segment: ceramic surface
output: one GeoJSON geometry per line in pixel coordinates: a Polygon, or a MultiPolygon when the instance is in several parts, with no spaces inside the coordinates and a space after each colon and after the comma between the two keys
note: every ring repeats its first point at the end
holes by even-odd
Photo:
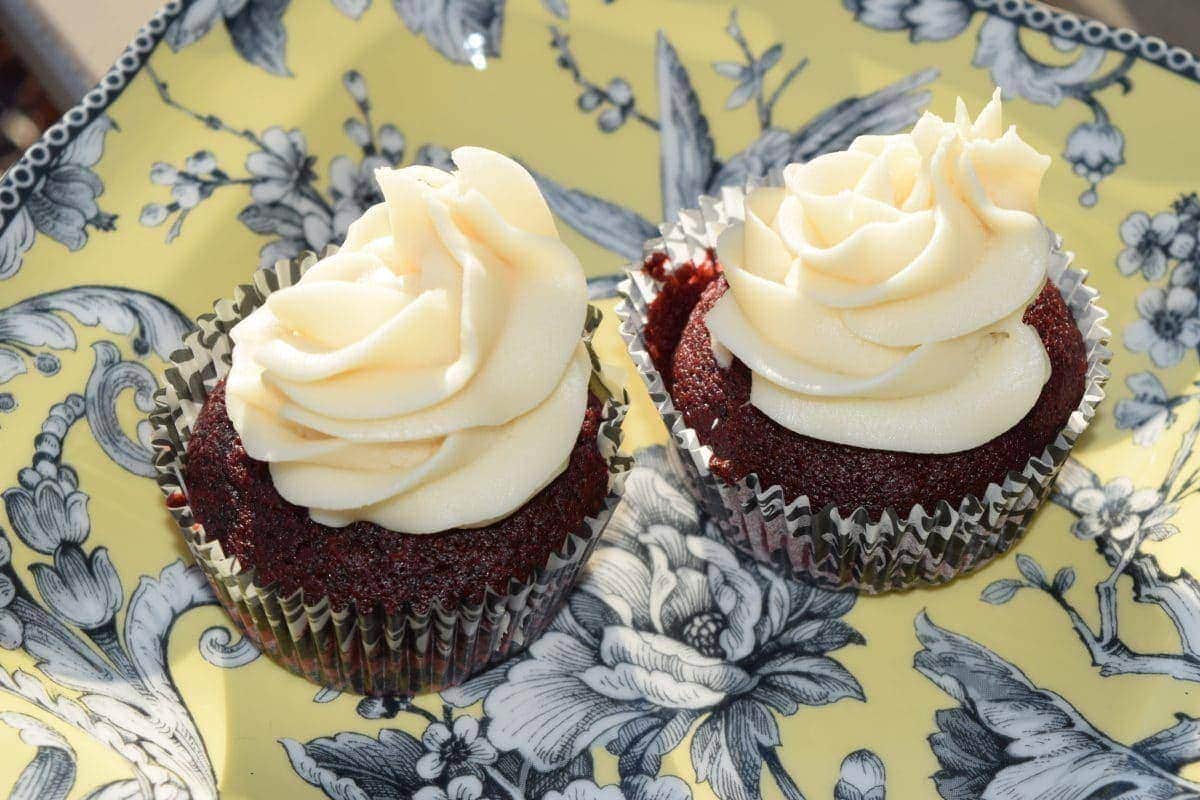
{"type": "MultiPolygon", "coordinates": [[[[653,0],[198,0],[165,8],[103,81],[0,182],[0,530],[0,789],[17,798],[416,798],[420,800],[648,800],[789,798],[1156,798],[1200,796],[1200,591],[1196,531],[1200,524],[1200,389],[1200,139],[1194,135],[1200,76],[1194,57],[1160,42],[1012,0],[824,0],[796,3],[653,0]],[[720,188],[847,144],[856,134],[904,130],[926,107],[950,115],[957,94],[977,108],[998,84],[1006,91],[1006,115],[1038,149],[1056,155],[1040,209],[1102,293],[1116,354],[1106,403],[1017,552],[947,588],[860,599],[796,584],[734,556],[686,497],[664,449],[665,433],[631,372],[637,406],[627,426],[641,463],[584,580],[547,634],[523,656],[454,690],[401,702],[320,692],[271,664],[239,637],[187,556],[153,482],[145,415],[165,361],[194,317],[262,264],[339,241],[349,222],[378,197],[370,173],[378,164],[446,163],[449,147],[476,143],[515,155],[534,171],[602,299],[658,223],[720,188]]],[[[624,357],[610,313],[600,343],[613,361],[624,357]]]]}

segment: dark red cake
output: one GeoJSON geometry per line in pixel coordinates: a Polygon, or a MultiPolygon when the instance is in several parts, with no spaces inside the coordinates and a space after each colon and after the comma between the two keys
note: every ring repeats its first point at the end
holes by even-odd
{"type": "Polygon", "coordinates": [[[259,585],[277,582],[287,593],[301,587],[309,598],[327,596],[338,609],[352,603],[362,610],[380,604],[390,612],[410,603],[417,609],[425,609],[434,599],[450,605],[462,600],[478,601],[488,586],[505,595],[511,578],[525,579],[533,569],[544,565],[586,518],[600,510],[608,491],[608,469],[596,441],[601,418],[601,402],[592,396],[566,470],[514,513],[492,525],[423,535],[397,533],[365,521],[339,529],[312,522],[307,509],[285,501],[274,487],[267,464],[248,457],[227,415],[223,381],[210,393],[192,431],[187,450],[186,476],[188,497],[197,522],[204,526],[208,538],[219,540],[226,553],[237,557],[244,568],[255,568],[259,585]]]}
{"type": "Polygon", "coordinates": [[[704,317],[729,286],[709,257],[699,268],[688,263],[665,275],[661,258],[648,260],[644,269],[665,284],[649,310],[645,332],[646,346],[686,423],[713,452],[709,468],[725,481],[735,482],[755,472],[765,486],[779,484],[789,499],[806,494],[815,511],[834,505],[846,510],[864,505],[874,517],[888,506],[904,514],[917,503],[930,510],[943,499],[955,506],[967,493],[981,497],[990,482],[1002,482],[1009,471],[1020,471],[1031,456],[1038,456],[1053,441],[1083,397],[1087,365],[1083,339],[1058,290],[1049,281],[1022,319],[1036,329],[1047,349],[1052,373],[1035,405],[1017,425],[987,443],[970,450],[948,454],[916,454],[860,448],[811,438],[783,428],[750,403],[751,372],[736,358],[729,369],[720,368],[714,357],[704,317]]]}

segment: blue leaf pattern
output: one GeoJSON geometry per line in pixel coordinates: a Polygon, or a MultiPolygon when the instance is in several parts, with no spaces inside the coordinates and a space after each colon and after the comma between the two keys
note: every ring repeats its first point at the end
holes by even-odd
{"type": "Polygon", "coordinates": [[[225,24],[234,48],[246,61],[257,65],[271,73],[284,76],[291,75],[285,63],[286,34],[281,17],[290,4],[290,0],[247,0],[235,14],[225,16],[225,24]]]}
{"type": "Polygon", "coordinates": [[[164,37],[169,46],[176,51],[195,43],[210,33],[220,22],[227,32],[232,46],[243,59],[273,74],[285,76],[290,74],[285,63],[286,35],[282,18],[291,0],[196,0],[168,25],[164,37]]]}
{"type": "Polygon", "coordinates": [[[681,210],[695,206],[700,195],[705,191],[715,167],[713,141],[687,70],[681,63],[675,48],[661,31],[657,38],[655,61],[660,121],[660,167],[664,219],[674,219],[681,210]]]}
{"type": "Polygon", "coordinates": [[[915,658],[914,667],[960,703],[962,714],[939,719],[940,733],[931,740],[943,769],[933,777],[943,798],[1007,797],[1014,800],[1055,797],[1130,797],[1159,798],[1200,796],[1200,787],[1173,774],[1097,730],[1058,694],[1034,686],[1021,671],[971,639],[940,629],[923,614],[916,619],[917,634],[924,648],[915,658]],[[974,745],[981,740],[994,743],[983,751],[974,745]],[[963,759],[962,747],[970,748],[969,760],[963,759]],[[963,772],[967,763],[975,772],[963,772]]]}
{"type": "Polygon", "coordinates": [[[135,404],[140,411],[147,414],[154,408],[153,395],[159,386],[152,373],[141,363],[122,360],[118,348],[110,342],[97,342],[92,348],[95,354],[95,363],[84,393],[90,429],[97,442],[108,457],[125,469],[143,477],[154,477],[153,452],[149,446],[150,428],[148,420],[139,421],[136,441],[127,436],[114,412],[121,393],[132,389],[135,404]]]}
{"type": "Polygon", "coordinates": [[[499,56],[506,0],[392,0],[393,7],[410,31],[423,37],[440,53],[449,60],[460,63],[470,63],[480,58],[499,56]]]}
{"type": "Polygon", "coordinates": [[[653,224],[635,212],[577,189],[568,189],[546,176],[534,171],[534,176],[552,211],[561,218],[568,221],[578,232],[601,246],[613,251],[630,260],[639,259],[642,253],[642,243],[656,235],[657,231],[653,224]]]}
{"type": "Polygon", "coordinates": [[[1131,745],[1133,750],[1165,770],[1177,772],[1200,758],[1200,720],[1183,713],[1176,713],[1177,723],[1131,745]]]}
{"type": "Polygon", "coordinates": [[[9,796],[11,800],[64,800],[73,786],[76,774],[75,753],[68,743],[54,730],[33,717],[15,712],[0,712],[0,721],[18,731],[22,743],[37,748],[35,756],[20,774],[9,796]]]}

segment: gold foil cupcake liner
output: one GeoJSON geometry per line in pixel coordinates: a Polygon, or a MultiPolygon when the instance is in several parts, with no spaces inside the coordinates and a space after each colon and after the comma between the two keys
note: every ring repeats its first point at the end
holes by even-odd
{"type": "MultiPolygon", "coordinates": [[[[1061,240],[1055,235],[1048,276],[1060,291],[1085,341],[1087,368],[1083,397],[1054,441],[1039,456],[1030,458],[1020,472],[1011,471],[1002,483],[990,483],[982,498],[971,495],[939,501],[930,512],[918,505],[910,509],[887,508],[874,519],[865,507],[812,509],[806,496],[788,498],[779,485],[764,486],[755,473],[732,485],[710,472],[711,449],[703,445],[676,408],[647,350],[643,334],[649,307],[662,285],[642,270],[642,263],[629,265],[629,275],[618,287],[620,332],[683,461],[694,493],[709,514],[719,521],[729,542],[760,561],[825,585],[875,593],[945,582],[976,569],[1008,550],[1023,534],[1035,510],[1047,496],[1059,470],[1103,398],[1112,354],[1107,345],[1111,333],[1102,324],[1108,314],[1095,304],[1098,293],[1084,283],[1088,273],[1070,266],[1074,255],[1061,249],[1061,240]]],[[[681,212],[678,220],[661,226],[662,237],[646,242],[645,255],[665,254],[670,265],[703,261],[716,247],[717,237],[731,222],[743,219],[744,190],[725,188],[720,197],[700,197],[699,208],[681,212]]]]}
{"type": "Polygon", "coordinates": [[[254,569],[243,566],[196,522],[188,502],[183,470],[191,429],[209,392],[230,369],[231,329],[275,291],[294,284],[318,258],[311,252],[257,271],[251,283],[237,287],[234,298],[216,301],[213,312],[197,319],[198,329],[184,338],[184,347],[173,354],[151,416],[157,480],[188,547],[220,601],[244,633],[261,651],[289,670],[322,686],[368,695],[408,695],[449,687],[522,650],[549,624],[591,554],[619,498],[631,459],[618,453],[628,398],[615,399],[602,383],[590,339],[600,320],[600,312],[589,306],[584,335],[593,363],[592,391],[606,399],[598,442],[609,469],[609,491],[601,510],[568,535],[560,548],[523,580],[511,580],[506,594],[488,588],[481,599],[448,606],[436,601],[427,608],[405,605],[397,610],[338,608],[326,597],[306,597],[302,590],[287,593],[275,585],[256,582],[254,569]]]}

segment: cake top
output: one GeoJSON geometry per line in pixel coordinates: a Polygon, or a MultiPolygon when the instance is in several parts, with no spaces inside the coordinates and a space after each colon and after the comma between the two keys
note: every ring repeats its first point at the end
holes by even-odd
{"type": "Polygon", "coordinates": [[[785,168],[784,186],[755,189],[745,198],[745,222],[732,225],[719,237],[718,255],[731,289],[706,317],[719,360],[735,355],[754,372],[751,402],[780,425],[807,436],[868,448],[923,453],[953,452],[978,447],[1014,425],[1032,408],[1049,374],[1049,361],[1036,331],[1021,322],[1022,313],[1044,284],[1053,238],[1035,214],[1040,182],[1051,161],[1024,142],[1013,127],[1003,128],[999,91],[973,121],[960,98],[953,122],[927,112],[908,134],[858,137],[848,149],[785,168]]]}
{"type": "Polygon", "coordinates": [[[559,239],[550,212],[531,175],[515,161],[486,149],[463,147],[452,153],[458,171],[451,173],[425,166],[377,170],[376,177],[385,199],[351,225],[343,248],[313,265],[295,285],[276,292],[231,331],[234,346],[227,386],[228,414],[250,457],[269,463],[273,483],[286,501],[309,508],[313,520],[338,527],[360,519],[408,534],[482,525],[511,514],[563,470],[583,421],[592,366],[581,338],[587,307],[586,281],[579,261],[559,239]]]}

